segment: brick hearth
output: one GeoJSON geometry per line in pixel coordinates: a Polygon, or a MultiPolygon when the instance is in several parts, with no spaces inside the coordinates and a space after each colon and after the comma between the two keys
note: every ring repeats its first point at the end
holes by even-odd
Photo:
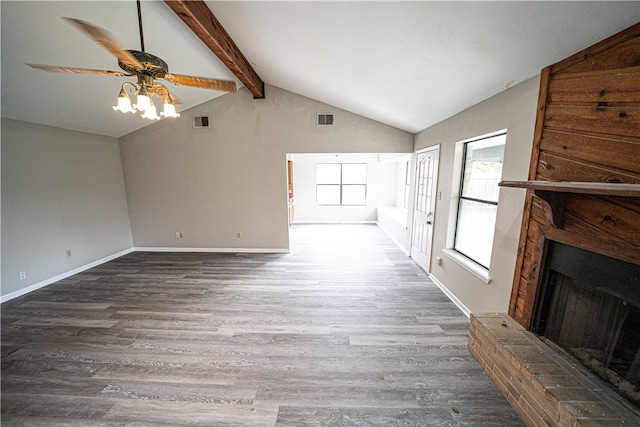
{"type": "Polygon", "coordinates": [[[468,346],[469,350],[528,426],[569,426],[573,427],[592,426],[633,426],[640,425],[640,420],[637,415],[620,403],[616,394],[601,380],[588,372],[580,365],[574,364],[543,342],[532,333],[527,331],[506,314],[491,314],[472,314],[468,346]]]}

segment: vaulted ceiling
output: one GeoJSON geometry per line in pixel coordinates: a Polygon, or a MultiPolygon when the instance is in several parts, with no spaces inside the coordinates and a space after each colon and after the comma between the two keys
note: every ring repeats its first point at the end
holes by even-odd
{"type": "MultiPolygon", "coordinates": [[[[436,123],[539,73],[541,69],[640,21],[640,2],[419,2],[336,2],[206,1],[209,7],[264,82],[414,133],[436,123]]],[[[136,116],[112,111],[123,77],[49,73],[27,67],[26,62],[120,71],[115,58],[60,17],[80,18],[110,31],[125,49],[140,49],[135,1],[12,2],[0,1],[1,25],[2,117],[117,137],[153,123],[136,116]]],[[[142,1],[145,49],[167,61],[171,72],[231,80],[243,85],[163,1],[142,1]]],[[[220,96],[239,96],[222,92],[174,86],[170,87],[185,103],[178,108],[179,112],[220,96]]]]}

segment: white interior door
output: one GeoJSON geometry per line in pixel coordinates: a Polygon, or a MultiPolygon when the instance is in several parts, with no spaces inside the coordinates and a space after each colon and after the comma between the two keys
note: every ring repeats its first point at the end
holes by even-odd
{"type": "Polygon", "coordinates": [[[415,202],[414,207],[411,250],[411,256],[421,268],[428,272],[430,271],[430,261],[432,244],[436,186],[439,151],[439,147],[434,147],[418,153],[416,165],[415,202]]]}

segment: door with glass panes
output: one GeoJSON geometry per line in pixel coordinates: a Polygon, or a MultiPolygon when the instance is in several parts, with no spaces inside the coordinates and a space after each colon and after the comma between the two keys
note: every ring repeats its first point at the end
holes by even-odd
{"type": "Polygon", "coordinates": [[[439,147],[434,147],[418,153],[416,164],[416,173],[415,198],[412,233],[411,256],[418,265],[428,273],[430,269],[430,261],[432,244],[435,203],[435,198],[439,151],[439,147]]]}

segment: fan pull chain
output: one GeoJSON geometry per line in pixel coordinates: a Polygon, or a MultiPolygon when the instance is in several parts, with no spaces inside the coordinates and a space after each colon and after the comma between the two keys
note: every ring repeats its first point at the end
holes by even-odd
{"type": "Polygon", "coordinates": [[[137,0],[137,10],[138,14],[139,30],[141,47],[141,51],[145,53],[144,41],[142,23],[141,5],[140,0],[137,0]]]}

